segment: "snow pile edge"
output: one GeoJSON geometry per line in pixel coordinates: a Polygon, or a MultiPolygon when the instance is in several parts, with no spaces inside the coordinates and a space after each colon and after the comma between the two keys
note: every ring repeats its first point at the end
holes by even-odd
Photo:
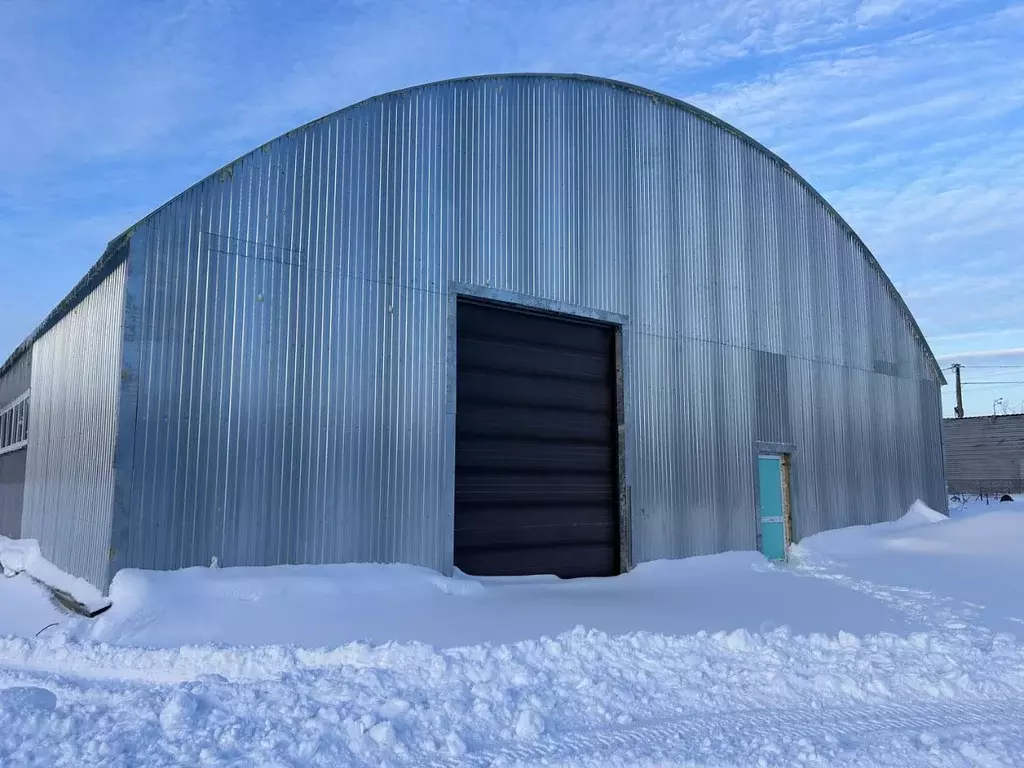
{"type": "Polygon", "coordinates": [[[11,539],[0,535],[0,568],[6,577],[23,573],[50,590],[61,603],[89,617],[97,616],[111,606],[111,601],[94,586],[85,580],[62,571],[42,555],[37,541],[33,539],[11,539]]]}
{"type": "Polygon", "coordinates": [[[944,522],[948,520],[947,516],[931,508],[921,500],[917,498],[899,522],[908,523],[935,523],[944,522]]]}

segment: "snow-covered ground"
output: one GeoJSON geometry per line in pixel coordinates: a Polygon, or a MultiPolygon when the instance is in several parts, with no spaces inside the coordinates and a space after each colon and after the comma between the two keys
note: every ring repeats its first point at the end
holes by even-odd
{"type": "Polygon", "coordinates": [[[0,581],[0,765],[262,765],[268,766],[711,765],[1024,765],[1024,504],[971,504],[939,522],[919,508],[897,523],[820,534],[795,547],[791,563],[775,567],[751,552],[645,565],[620,578],[597,580],[447,578],[413,567],[360,565],[255,569],[191,569],[177,573],[121,572],[110,589],[114,607],[95,620],[70,618],[24,575],[0,581]]]}

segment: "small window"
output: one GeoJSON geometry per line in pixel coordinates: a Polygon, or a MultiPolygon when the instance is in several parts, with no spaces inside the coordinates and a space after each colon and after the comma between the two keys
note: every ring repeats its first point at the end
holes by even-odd
{"type": "Polygon", "coordinates": [[[29,394],[27,391],[1,410],[0,411],[0,455],[26,448],[28,443],[29,394]]]}

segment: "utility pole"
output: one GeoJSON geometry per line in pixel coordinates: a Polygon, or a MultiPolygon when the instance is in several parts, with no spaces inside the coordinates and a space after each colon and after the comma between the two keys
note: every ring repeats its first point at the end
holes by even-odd
{"type": "Polygon", "coordinates": [[[951,365],[955,372],[956,400],[956,406],[954,410],[955,416],[959,419],[964,417],[964,413],[962,395],[961,368],[961,364],[958,363],[951,365]]]}

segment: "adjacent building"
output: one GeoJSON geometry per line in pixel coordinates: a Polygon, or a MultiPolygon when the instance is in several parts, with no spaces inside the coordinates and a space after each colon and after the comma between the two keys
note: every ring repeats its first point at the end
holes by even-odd
{"type": "Polygon", "coordinates": [[[269,142],[201,181],[114,239],[95,267],[0,369],[4,435],[0,450],[0,534],[37,538],[48,559],[104,589],[121,567],[169,569],[195,565],[396,561],[481,574],[554,572],[564,576],[615,574],[645,561],[757,548],[783,558],[788,542],[823,530],[896,518],[917,498],[945,511],[940,402],[942,375],[910,311],[864,244],[831,206],[781,159],[727,123],[675,99],[627,84],[581,76],[501,75],[441,82],[382,95],[329,115],[269,142]]]}
{"type": "Polygon", "coordinates": [[[1024,414],[1009,414],[956,419],[952,418],[943,420],[943,438],[948,489],[950,493],[965,494],[996,495],[1024,493],[1024,414]]]}

